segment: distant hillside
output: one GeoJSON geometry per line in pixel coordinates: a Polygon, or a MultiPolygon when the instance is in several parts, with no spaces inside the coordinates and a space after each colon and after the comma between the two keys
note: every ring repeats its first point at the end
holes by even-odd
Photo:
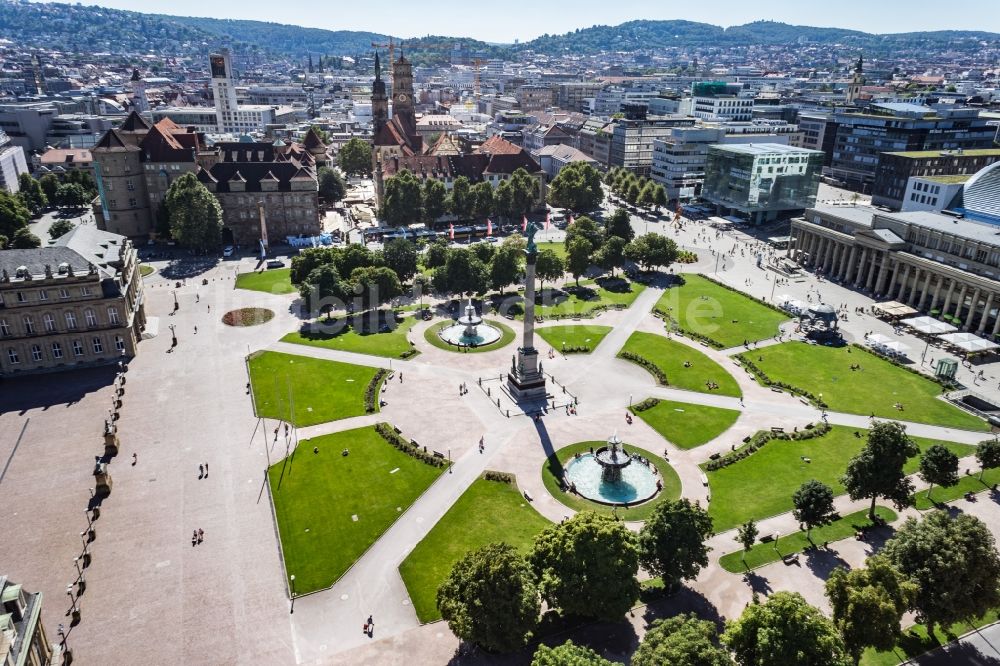
{"type": "MultiPolygon", "coordinates": [[[[60,3],[36,3],[23,0],[0,0],[0,36],[23,46],[84,52],[137,53],[155,52],[165,55],[200,54],[226,45],[240,52],[265,52],[300,58],[306,55],[355,55],[371,51],[371,42],[386,43],[388,36],[369,32],[329,30],[258,21],[181,17],[60,3]]],[[[837,45],[871,55],[891,54],[895,48],[918,47],[929,51],[973,51],[981,41],[1000,43],[999,34],[967,31],[948,31],[879,35],[843,29],[794,26],[765,20],[728,28],[687,21],[654,21],[636,20],[613,26],[598,25],[559,35],[546,35],[518,45],[498,46],[464,38],[431,36],[405,40],[406,54],[417,64],[447,64],[454,46],[460,43],[472,56],[503,57],[526,49],[556,56],[564,53],[591,54],[603,51],[660,50],[673,47],[740,47],[754,44],[773,45],[792,44],[837,45]]]]}

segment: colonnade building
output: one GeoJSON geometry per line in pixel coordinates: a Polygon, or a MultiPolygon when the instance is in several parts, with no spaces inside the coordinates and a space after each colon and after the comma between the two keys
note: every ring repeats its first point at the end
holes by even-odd
{"type": "Polygon", "coordinates": [[[875,299],[900,301],[932,316],[958,318],[960,329],[995,338],[1000,331],[1000,226],[971,220],[957,213],[924,211],[894,213],[867,206],[823,206],[807,209],[803,217],[792,221],[788,256],[833,281],[871,293],[875,299]]]}

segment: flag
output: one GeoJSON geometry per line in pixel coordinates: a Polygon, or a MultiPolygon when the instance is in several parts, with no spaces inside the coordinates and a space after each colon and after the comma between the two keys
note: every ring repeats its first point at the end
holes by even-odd
{"type": "Polygon", "coordinates": [[[522,232],[526,232],[528,221],[526,217],[527,216],[523,216],[522,221],[522,232]]]}
{"type": "Polygon", "coordinates": [[[547,212],[545,220],[545,228],[546,230],[550,229],[550,213],[547,212]]]}
{"type": "Polygon", "coordinates": [[[493,230],[491,219],[487,218],[487,226],[486,235],[488,236],[492,236],[493,230]]]}
{"type": "Polygon", "coordinates": [[[451,223],[449,223],[449,238],[454,241],[455,236],[454,225],[451,223]]]}

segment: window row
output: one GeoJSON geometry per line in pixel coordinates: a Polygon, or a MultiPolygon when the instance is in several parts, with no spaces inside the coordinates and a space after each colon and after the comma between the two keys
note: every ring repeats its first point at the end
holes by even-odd
{"type": "MultiPolygon", "coordinates": [[[[46,289],[42,289],[35,292],[16,291],[14,296],[16,303],[28,303],[33,292],[36,297],[35,300],[44,302],[50,300],[50,291],[46,289]]],[[[57,290],[59,299],[69,299],[72,293],[68,288],[62,287],[57,290]]],[[[90,296],[94,293],[91,287],[85,285],[80,288],[79,294],[82,296],[90,296]]],[[[0,294],[0,305],[4,302],[3,296],[0,294]]]]}
{"type": "MultiPolygon", "coordinates": [[[[57,341],[48,346],[48,352],[53,360],[60,360],[70,353],[77,358],[84,356],[86,352],[86,348],[84,342],[78,339],[71,342],[68,349],[64,351],[63,344],[57,341]]],[[[33,344],[28,349],[31,362],[39,363],[44,361],[46,352],[41,344],[33,344]]],[[[94,355],[104,354],[104,341],[99,337],[93,337],[88,343],[94,355]]],[[[13,347],[7,347],[7,360],[10,365],[17,365],[22,362],[20,351],[13,347]]],[[[114,338],[115,349],[119,352],[125,351],[126,347],[124,338],[117,334],[114,338]]]]}
{"type": "MultiPolygon", "coordinates": [[[[50,313],[44,313],[41,318],[41,330],[46,333],[57,332],[57,321],[55,316],[50,313]]],[[[34,315],[23,315],[22,320],[24,334],[32,335],[38,332],[34,315]]],[[[93,309],[87,308],[83,313],[87,328],[97,328],[100,324],[97,315],[93,309]]],[[[77,314],[72,311],[66,311],[63,318],[66,330],[76,330],[78,326],[77,314]]],[[[118,325],[122,323],[118,308],[114,306],[108,306],[107,311],[109,325],[118,325]]],[[[5,318],[0,318],[0,337],[9,337],[13,335],[12,327],[5,318]]]]}

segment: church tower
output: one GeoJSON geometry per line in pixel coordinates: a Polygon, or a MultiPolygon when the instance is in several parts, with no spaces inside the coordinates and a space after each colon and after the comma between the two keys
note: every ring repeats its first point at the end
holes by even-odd
{"type": "Polygon", "coordinates": [[[371,98],[374,134],[377,135],[388,121],[388,100],[386,92],[386,85],[381,76],[381,68],[379,55],[376,50],[375,59],[375,79],[373,83],[371,98]]]}
{"type": "Polygon", "coordinates": [[[400,125],[409,137],[417,137],[414,103],[414,99],[412,65],[404,56],[401,49],[399,58],[393,64],[393,116],[398,118],[400,125]]]}
{"type": "Polygon", "coordinates": [[[146,84],[139,73],[138,69],[133,69],[132,75],[130,80],[132,91],[132,103],[133,107],[137,112],[142,113],[148,112],[150,108],[146,94],[146,84]]]}
{"type": "Polygon", "coordinates": [[[865,80],[863,76],[863,57],[859,56],[853,75],[852,81],[848,88],[846,100],[848,104],[853,104],[860,98],[861,89],[864,84],[865,80]]]}

